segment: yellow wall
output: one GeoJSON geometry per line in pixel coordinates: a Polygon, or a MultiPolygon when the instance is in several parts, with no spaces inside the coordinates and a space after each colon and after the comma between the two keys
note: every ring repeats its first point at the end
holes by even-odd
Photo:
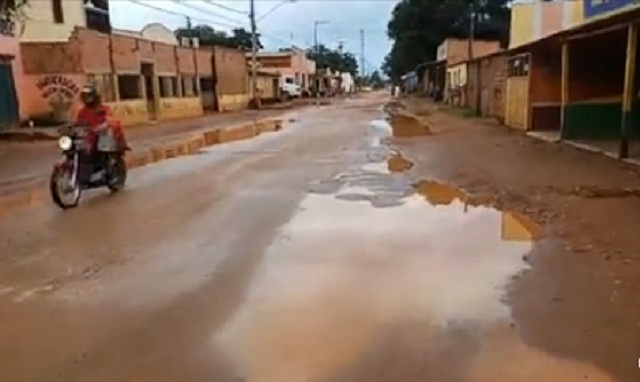
{"type": "Polygon", "coordinates": [[[518,129],[526,130],[527,128],[528,109],[529,77],[525,76],[526,77],[512,77],[507,79],[507,96],[506,101],[505,124],[518,129]]]}
{"type": "Polygon", "coordinates": [[[249,99],[249,94],[240,94],[236,95],[219,95],[219,105],[220,111],[233,111],[246,109],[248,105],[249,99]]]}
{"type": "Polygon", "coordinates": [[[202,100],[198,97],[190,97],[188,98],[161,98],[159,102],[159,119],[162,120],[175,119],[191,117],[195,117],[203,115],[202,100]]]}
{"type": "Polygon", "coordinates": [[[143,124],[148,122],[147,104],[146,100],[127,100],[123,101],[119,101],[106,104],[111,108],[113,118],[117,119],[125,127],[143,124]]]}
{"type": "Polygon", "coordinates": [[[76,26],[86,26],[86,21],[83,0],[62,0],[64,23],[60,24],[54,23],[52,4],[50,0],[37,0],[35,1],[30,1],[25,10],[26,20],[23,26],[23,32],[20,36],[21,41],[64,41],[68,39],[76,26]]]}
{"type": "Polygon", "coordinates": [[[467,82],[467,64],[460,64],[447,68],[448,78],[450,79],[450,83],[448,84],[450,88],[455,88],[465,86],[467,82]]]}
{"type": "Polygon", "coordinates": [[[584,15],[583,0],[574,0],[566,1],[544,2],[535,2],[514,4],[511,9],[511,20],[509,48],[517,47],[542,38],[551,34],[576,26],[584,21],[584,15]]]}
{"type": "Polygon", "coordinates": [[[521,45],[525,43],[533,40],[534,36],[535,15],[536,5],[534,4],[513,4],[511,11],[511,22],[509,46],[510,48],[521,45]]]}

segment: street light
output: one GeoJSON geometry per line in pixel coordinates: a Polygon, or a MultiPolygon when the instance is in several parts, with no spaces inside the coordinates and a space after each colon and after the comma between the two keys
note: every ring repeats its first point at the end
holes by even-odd
{"type": "Polygon", "coordinates": [[[256,20],[258,22],[262,20],[274,12],[283,5],[284,5],[288,3],[294,3],[298,0],[284,0],[278,3],[269,10],[266,12],[256,20]]]}
{"type": "Polygon", "coordinates": [[[329,24],[330,22],[326,20],[316,20],[314,23],[314,44],[316,55],[319,55],[318,34],[318,26],[320,25],[329,24]]]}
{"type": "MultiPolygon", "coordinates": [[[[250,0],[250,12],[249,14],[251,26],[252,41],[251,70],[251,84],[253,101],[256,108],[260,108],[259,99],[257,95],[257,23],[255,9],[255,0],[250,0]]],[[[283,0],[261,16],[259,20],[262,20],[281,6],[287,3],[293,3],[298,0],[283,0]]]]}

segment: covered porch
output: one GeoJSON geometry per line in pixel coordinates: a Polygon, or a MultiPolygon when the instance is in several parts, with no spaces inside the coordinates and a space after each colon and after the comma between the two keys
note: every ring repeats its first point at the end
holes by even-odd
{"type": "Polygon", "coordinates": [[[620,20],[604,20],[596,25],[572,31],[562,38],[560,50],[561,64],[560,98],[561,104],[560,119],[560,138],[572,145],[622,159],[640,159],[640,102],[638,95],[640,82],[636,73],[638,61],[637,49],[638,29],[636,22],[638,11],[632,11],[620,20]]]}

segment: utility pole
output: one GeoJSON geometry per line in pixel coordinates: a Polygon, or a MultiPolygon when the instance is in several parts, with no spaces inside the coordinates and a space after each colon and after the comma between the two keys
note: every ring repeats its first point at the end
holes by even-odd
{"type": "MultiPolygon", "coordinates": [[[[468,46],[468,53],[467,62],[473,59],[473,49],[475,34],[475,27],[476,29],[475,20],[476,22],[475,15],[475,6],[476,0],[474,0],[469,6],[469,23],[468,46]]],[[[467,74],[467,80],[465,86],[466,99],[466,103],[469,104],[470,100],[470,93],[468,77],[468,72],[467,74]]],[[[469,66],[467,63],[467,69],[469,66]]],[[[476,90],[479,92],[479,89],[476,90]]]]}
{"type": "Polygon", "coordinates": [[[257,28],[256,23],[255,4],[255,0],[250,0],[250,14],[249,14],[251,26],[251,35],[252,47],[251,58],[251,78],[252,98],[255,106],[258,110],[260,107],[260,98],[257,91],[257,48],[257,28]]]}
{"type": "Polygon", "coordinates": [[[360,29],[360,37],[361,63],[360,61],[361,69],[360,68],[361,75],[361,80],[365,80],[364,79],[366,75],[365,64],[365,33],[364,29],[360,29]]]}

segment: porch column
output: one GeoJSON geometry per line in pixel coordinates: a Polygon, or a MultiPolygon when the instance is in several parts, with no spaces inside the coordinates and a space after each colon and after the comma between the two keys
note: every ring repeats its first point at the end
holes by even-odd
{"type": "Polygon", "coordinates": [[[619,151],[619,158],[627,158],[629,149],[629,125],[630,117],[633,106],[635,95],[634,83],[635,81],[635,69],[637,41],[637,25],[633,23],[628,26],[628,31],[626,56],[625,78],[622,108],[621,131],[621,137],[619,151]]]}
{"type": "Polygon", "coordinates": [[[560,125],[560,138],[562,139],[566,138],[566,108],[568,104],[569,100],[569,61],[570,57],[569,52],[569,42],[565,41],[562,45],[562,49],[561,72],[561,107],[560,114],[561,118],[560,125]]]}

